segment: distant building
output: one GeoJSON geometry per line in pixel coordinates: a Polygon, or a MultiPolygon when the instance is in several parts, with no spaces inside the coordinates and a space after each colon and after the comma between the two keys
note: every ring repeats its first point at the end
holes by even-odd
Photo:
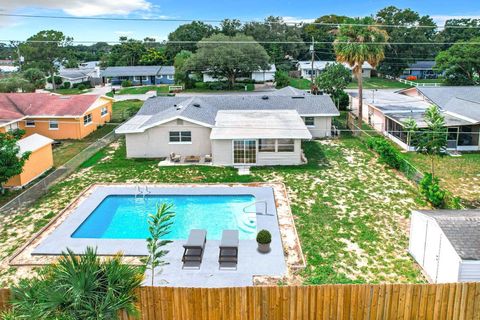
{"type": "MultiPolygon", "coordinates": [[[[275,77],[276,67],[274,64],[271,64],[267,70],[258,70],[251,73],[249,77],[246,76],[248,75],[244,75],[244,77],[239,77],[238,80],[245,79],[250,79],[255,81],[256,82],[273,82],[275,77]]],[[[209,71],[204,71],[203,74],[203,82],[210,82],[227,81],[227,79],[225,78],[219,78],[215,77],[208,72],[209,71]]]]}
{"type": "Polygon", "coordinates": [[[8,60],[0,60],[0,73],[11,73],[19,71],[19,67],[17,66],[15,66],[15,62],[16,61],[7,59],[8,60]]]}
{"type": "MultiPolygon", "coordinates": [[[[312,71],[312,61],[299,61],[297,64],[297,68],[300,73],[300,77],[306,79],[311,79],[312,71]]],[[[315,78],[323,72],[328,64],[334,64],[339,62],[333,61],[314,61],[313,68],[313,77],[315,78]]],[[[362,75],[363,78],[370,78],[372,74],[373,67],[367,62],[365,62],[362,67],[363,68],[362,75]]],[[[348,63],[343,63],[344,66],[352,72],[352,68],[348,63]]]]}
{"type": "Polygon", "coordinates": [[[409,65],[409,67],[404,70],[401,78],[406,78],[410,76],[414,76],[418,79],[436,79],[444,74],[442,72],[435,69],[435,61],[428,61],[418,61],[409,65]]]}
{"type": "Polygon", "coordinates": [[[126,80],[130,81],[134,85],[147,85],[170,84],[174,84],[174,80],[175,68],[172,66],[121,66],[117,67],[108,67],[99,74],[103,78],[103,82],[110,82],[115,85],[119,85],[126,80]]]}

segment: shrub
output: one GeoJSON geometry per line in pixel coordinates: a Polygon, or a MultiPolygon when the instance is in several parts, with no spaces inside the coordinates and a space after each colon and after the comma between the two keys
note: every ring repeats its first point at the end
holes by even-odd
{"type": "Polygon", "coordinates": [[[121,84],[122,87],[130,87],[132,86],[132,82],[129,80],[123,80],[121,84]]]}
{"type": "Polygon", "coordinates": [[[341,110],[347,110],[347,106],[349,105],[349,96],[345,91],[341,90],[332,94],[332,99],[333,99],[336,106],[338,102],[339,108],[341,110]]]}
{"type": "Polygon", "coordinates": [[[63,88],[66,89],[70,89],[71,87],[71,83],[66,81],[66,82],[63,83],[63,88]]]}
{"type": "Polygon", "coordinates": [[[271,234],[268,230],[262,229],[264,230],[259,231],[257,235],[256,240],[259,244],[267,244],[271,243],[271,234]]]}
{"type": "MultiPolygon", "coordinates": [[[[58,76],[54,76],[55,85],[58,85],[62,84],[62,78],[58,76]]],[[[52,76],[48,77],[47,81],[48,83],[52,83],[52,77],[50,77],[52,76]]]]}
{"type": "Polygon", "coordinates": [[[445,202],[447,194],[447,192],[440,187],[438,177],[432,178],[432,174],[426,173],[419,183],[420,187],[420,191],[425,197],[433,206],[437,208],[441,208],[445,206],[445,202]]]}
{"type": "Polygon", "coordinates": [[[413,81],[417,80],[417,77],[415,76],[407,76],[406,80],[413,81]]]}
{"type": "Polygon", "coordinates": [[[380,157],[379,160],[384,163],[395,169],[400,169],[401,165],[404,160],[399,151],[383,138],[377,137],[373,137],[367,140],[367,146],[372,149],[379,154],[380,157]]]}
{"type": "Polygon", "coordinates": [[[88,248],[83,255],[77,256],[72,252],[63,253],[61,258],[56,263],[41,269],[38,276],[34,278],[21,280],[12,290],[12,311],[8,314],[14,319],[118,319],[118,314],[123,310],[131,315],[138,315],[135,305],[136,299],[135,289],[140,286],[143,279],[143,275],[139,267],[122,264],[120,256],[102,261],[98,258],[94,249],[88,248]]]}
{"type": "Polygon", "coordinates": [[[86,89],[86,86],[83,84],[79,84],[77,87],[77,89],[81,91],[86,89]]]}
{"type": "Polygon", "coordinates": [[[277,89],[278,88],[282,88],[288,86],[290,82],[289,76],[287,72],[285,71],[277,70],[274,77],[277,89]]]}

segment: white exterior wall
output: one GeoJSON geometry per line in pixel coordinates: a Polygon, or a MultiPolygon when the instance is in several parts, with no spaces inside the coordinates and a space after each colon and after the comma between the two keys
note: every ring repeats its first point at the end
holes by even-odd
{"type": "Polygon", "coordinates": [[[210,139],[211,128],[205,127],[185,121],[183,121],[183,125],[178,125],[176,119],[167,123],[149,129],[142,133],[132,133],[126,134],[127,158],[153,158],[168,157],[173,152],[182,156],[194,155],[201,156],[212,153],[210,139]],[[192,139],[192,143],[169,143],[169,131],[191,131],[192,139]]]}
{"type": "Polygon", "coordinates": [[[480,280],[480,261],[479,261],[462,260],[460,266],[459,277],[458,281],[461,282],[479,282],[480,280]]]}
{"type": "MultiPolygon", "coordinates": [[[[257,143],[257,163],[248,165],[252,166],[260,166],[283,165],[297,165],[302,164],[301,157],[302,152],[301,147],[301,140],[296,139],[295,142],[294,152],[258,152],[258,140],[257,143]]],[[[233,140],[212,140],[212,149],[213,165],[219,165],[230,166],[234,165],[233,160],[233,140]]]]}
{"type": "Polygon", "coordinates": [[[252,72],[251,79],[257,82],[270,82],[274,81],[274,77],[275,73],[273,72],[252,72]]]}
{"type": "Polygon", "coordinates": [[[431,282],[438,283],[442,283],[457,282],[459,273],[461,260],[450,243],[434,220],[418,212],[413,212],[411,219],[410,232],[409,251],[416,261],[420,265],[431,282]]]}
{"type": "Polygon", "coordinates": [[[308,129],[312,135],[313,138],[322,138],[331,136],[332,117],[314,117],[314,126],[307,126],[308,129]]]}

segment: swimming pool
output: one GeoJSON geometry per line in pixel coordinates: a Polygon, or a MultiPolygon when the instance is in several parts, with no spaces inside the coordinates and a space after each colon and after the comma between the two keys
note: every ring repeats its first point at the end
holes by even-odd
{"type": "Polygon", "coordinates": [[[256,214],[246,213],[255,201],[255,196],[251,195],[148,195],[144,196],[124,195],[111,195],[106,197],[74,232],[70,237],[75,238],[110,239],[145,239],[149,236],[148,225],[148,215],[156,212],[156,205],[164,203],[172,204],[175,215],[169,234],[163,238],[171,240],[187,239],[191,229],[207,229],[207,239],[220,239],[223,230],[230,229],[239,230],[240,239],[253,239],[256,234],[256,214]]]}

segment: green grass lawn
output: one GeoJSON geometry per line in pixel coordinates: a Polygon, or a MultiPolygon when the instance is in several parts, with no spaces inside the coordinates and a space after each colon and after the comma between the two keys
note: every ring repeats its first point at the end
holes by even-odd
{"type": "MultiPolygon", "coordinates": [[[[310,162],[306,165],[296,166],[253,168],[250,176],[239,176],[236,169],[207,166],[184,166],[158,167],[158,160],[141,160],[125,159],[126,152],[123,139],[98,152],[75,173],[56,185],[33,205],[12,215],[0,217],[0,260],[24,243],[29,237],[69,204],[83,190],[93,183],[123,182],[134,183],[186,183],[283,182],[287,188],[296,225],[308,266],[300,275],[300,280],[309,284],[328,283],[343,283],[382,282],[399,283],[424,281],[421,274],[407,251],[408,243],[407,227],[410,210],[426,206],[416,188],[393,171],[378,163],[373,155],[361,141],[355,138],[343,138],[339,140],[332,140],[305,142],[303,148],[310,162]]],[[[0,268],[0,285],[6,286],[18,275],[15,268],[0,268]]]]}
{"type": "Polygon", "coordinates": [[[310,80],[305,79],[301,78],[290,78],[290,82],[289,85],[295,88],[303,90],[310,90],[311,88],[311,84],[310,80]]]}
{"type": "MultiPolygon", "coordinates": [[[[451,192],[455,195],[465,200],[468,205],[480,207],[480,153],[463,153],[461,157],[442,156],[436,160],[435,165],[436,176],[440,178],[442,184],[451,192]]],[[[431,172],[430,162],[430,158],[422,154],[413,152],[409,152],[404,155],[409,161],[421,171],[426,172],[431,172]]]]}
{"type": "MultiPolygon", "coordinates": [[[[410,86],[394,80],[392,80],[381,78],[373,77],[375,78],[364,78],[363,81],[363,88],[366,89],[399,89],[408,88],[412,86],[410,86]]],[[[350,83],[347,88],[350,89],[358,88],[358,85],[356,80],[350,83]]]]}
{"type": "Polygon", "coordinates": [[[59,88],[54,91],[52,90],[48,90],[46,91],[54,92],[58,94],[65,95],[74,95],[87,93],[91,91],[91,89],[80,90],[77,88],[69,88],[67,89],[63,88],[59,88]]]}
{"type": "Polygon", "coordinates": [[[120,95],[127,94],[144,94],[150,91],[156,91],[158,95],[159,94],[165,94],[169,92],[169,86],[167,85],[163,85],[159,86],[149,85],[151,86],[147,86],[129,87],[123,88],[119,91],[116,92],[116,94],[122,94],[120,95]]]}

